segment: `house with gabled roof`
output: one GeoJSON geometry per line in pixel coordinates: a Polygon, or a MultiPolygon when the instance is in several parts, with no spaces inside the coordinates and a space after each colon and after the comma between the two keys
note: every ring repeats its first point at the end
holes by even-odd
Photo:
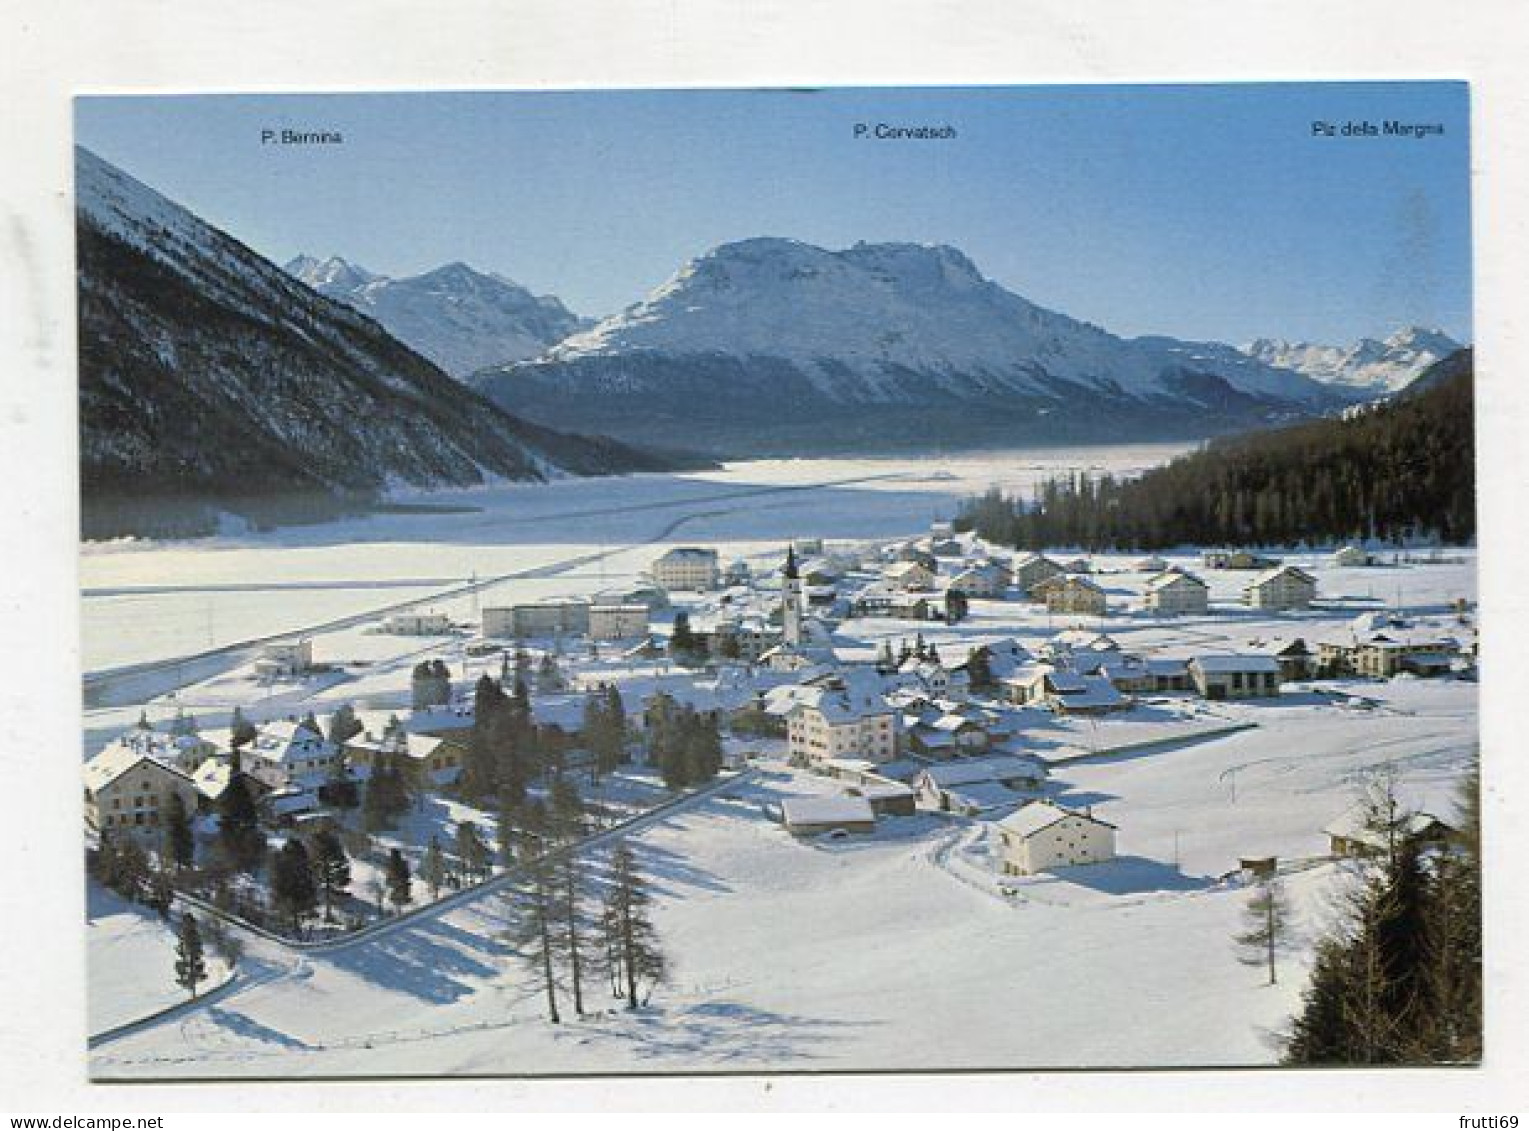
{"type": "Polygon", "coordinates": [[[1285,564],[1268,570],[1256,577],[1244,588],[1243,598],[1248,607],[1275,610],[1306,609],[1311,605],[1316,593],[1316,580],[1310,574],[1296,566],[1285,564]]]}
{"type": "Polygon", "coordinates": [[[1205,614],[1208,609],[1209,586],[1197,576],[1180,570],[1167,570],[1156,575],[1147,581],[1144,592],[1144,605],[1147,610],[1158,615],[1184,615],[1205,614]]]}
{"type": "Polygon", "coordinates": [[[1103,863],[1115,858],[1115,826],[1092,816],[1091,812],[1066,809],[1049,801],[1037,800],[1026,805],[995,824],[997,855],[1004,875],[1031,875],[1054,868],[1103,863]]]}
{"type": "Polygon", "coordinates": [[[172,797],[179,797],[188,816],[196,812],[198,804],[197,789],[190,775],[176,766],[159,760],[129,745],[114,743],[89,760],[84,767],[84,815],[88,827],[101,835],[125,834],[155,840],[161,835],[172,797]]]}

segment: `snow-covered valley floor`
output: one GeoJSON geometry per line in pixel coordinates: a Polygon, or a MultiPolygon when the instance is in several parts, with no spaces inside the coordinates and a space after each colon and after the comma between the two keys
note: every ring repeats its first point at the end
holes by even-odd
{"type": "Polygon", "coordinates": [[[645,1011],[628,1015],[596,985],[597,1015],[550,1027],[526,971],[503,942],[508,913],[501,897],[488,897],[337,952],[298,954],[252,939],[250,981],[208,1009],[112,1042],[94,1051],[91,1072],[103,1080],[162,1077],[1021,1067],[1264,1064],[1278,1059],[1272,1039],[1297,1004],[1303,958],[1286,959],[1277,987],[1237,961],[1231,937],[1239,929],[1247,891],[1216,881],[1244,855],[1277,853],[1291,866],[1285,881],[1307,935],[1321,927],[1340,867],[1310,860],[1325,849],[1320,827],[1354,799],[1367,771],[1386,761],[1397,768],[1408,800],[1448,813],[1454,784],[1471,757],[1475,738],[1475,686],[1402,680],[1376,686],[1381,715],[1278,708],[1255,729],[1181,749],[1065,767],[1066,798],[1120,825],[1118,861],[1021,882],[1007,899],[983,883],[982,841],[968,822],[931,815],[890,820],[872,837],[839,841],[795,841],[767,813],[784,795],[827,789],[821,780],[772,764],[755,780],[682,812],[634,838],[639,861],[655,882],[657,925],[674,961],[674,975],[645,1011]]]}
{"type": "MultiPolygon", "coordinates": [[[[1220,881],[1245,856],[1279,855],[1306,942],[1321,928],[1341,869],[1324,860],[1323,826],[1350,806],[1373,769],[1394,769],[1405,800],[1446,817],[1477,740],[1477,685],[1400,679],[1283,695],[1277,702],[1197,704],[1197,712],[1252,728],[1210,739],[1058,763],[1051,795],[1118,826],[1117,861],[998,886],[981,824],[937,815],[889,819],[866,838],[796,841],[769,815],[783,795],[830,790],[828,782],[769,762],[753,779],[676,812],[632,839],[641,868],[654,879],[656,922],[675,969],[646,1010],[628,1014],[596,983],[593,1015],[548,1026],[525,967],[509,951],[505,901],[489,894],[333,950],[301,952],[250,937],[237,984],[207,1005],[100,1045],[89,1061],[97,1079],[1269,1064],[1302,988],[1305,948],[1286,958],[1277,987],[1235,959],[1247,891],[1220,881]]],[[[735,465],[718,472],[491,488],[452,499],[481,508],[472,512],[381,516],[267,535],[178,544],[117,543],[87,547],[82,562],[86,669],[163,660],[451,588],[469,578],[530,571],[484,593],[439,602],[453,619],[470,620],[478,607],[626,585],[656,556],[651,540],[705,544],[773,568],[788,538],[873,539],[913,535],[995,482],[1011,492],[1071,467],[1130,472],[1168,458],[1174,450],[1141,447],[914,461],[788,461],[735,465]]],[[[1096,576],[1117,611],[1097,625],[1144,654],[1236,649],[1255,636],[1317,634],[1388,602],[1441,619],[1456,598],[1475,599],[1474,553],[1447,564],[1336,569],[1317,552],[1285,556],[1315,573],[1328,606],[1300,614],[1255,613],[1236,604],[1246,574],[1210,570],[1211,614],[1156,622],[1132,608],[1145,579],[1126,555],[1098,555],[1096,576]]],[[[475,676],[461,638],[384,637],[353,626],[315,636],[315,655],[338,670],[305,683],[259,685],[238,665],[173,674],[176,691],[147,705],[156,722],[183,706],[214,727],[236,703],[256,720],[353,703],[381,713],[407,704],[409,669],[435,654],[475,676]]],[[[854,620],[835,643],[870,660],[880,643],[927,631],[944,656],[1005,636],[1034,646],[1065,626],[1022,602],[974,601],[971,619],[956,626],[854,620]]],[[[92,1030],[174,1000],[165,940],[127,948],[91,927],[92,1030]]],[[[1039,722],[1033,737],[1102,751],[1134,721],[1082,728],[1039,722]]],[[[86,712],[86,756],[138,718],[137,703],[86,712]]],[[[1198,569],[1188,551],[1168,558],[1198,569]]]]}

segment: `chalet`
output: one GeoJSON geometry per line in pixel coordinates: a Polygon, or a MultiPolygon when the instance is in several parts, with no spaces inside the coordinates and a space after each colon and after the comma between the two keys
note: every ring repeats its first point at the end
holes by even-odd
{"type": "Polygon", "coordinates": [[[213,809],[217,807],[229,785],[236,780],[240,781],[251,799],[258,803],[268,794],[283,785],[282,776],[266,764],[257,760],[251,762],[250,768],[235,772],[231,758],[221,755],[207,758],[193,773],[192,778],[203,809],[213,809]]]}
{"type": "Polygon", "coordinates": [[[242,749],[242,756],[245,763],[262,762],[278,775],[283,784],[317,788],[335,774],[341,752],[321,734],[304,723],[291,720],[278,720],[261,726],[254,741],[242,749]]]}
{"type": "Polygon", "coordinates": [[[978,816],[988,812],[1021,804],[1028,799],[1025,795],[1043,787],[1047,774],[1044,765],[1037,759],[1019,756],[997,756],[978,759],[961,759],[928,767],[917,774],[912,781],[912,788],[918,803],[928,809],[968,816],[978,816]]]}
{"type": "Polygon", "coordinates": [[[838,832],[874,832],[876,819],[870,803],[865,797],[846,794],[831,796],[795,797],[781,801],[782,818],[787,831],[797,836],[809,836],[838,832]]]}
{"type": "Polygon", "coordinates": [[[912,678],[921,689],[934,696],[945,696],[951,688],[951,674],[943,665],[936,661],[911,656],[898,668],[899,674],[912,678]]]}
{"type": "Polygon", "coordinates": [[[1006,566],[999,562],[986,561],[971,564],[953,574],[949,580],[949,588],[963,593],[970,597],[994,599],[1003,597],[1011,583],[1012,575],[1006,566]]]}
{"type": "Polygon", "coordinates": [[[1040,595],[1050,613],[1096,616],[1104,616],[1107,610],[1107,598],[1104,590],[1089,578],[1076,573],[1070,573],[1055,577],[1034,588],[1032,592],[1040,595]]]}
{"type": "Polygon", "coordinates": [[[1278,696],[1281,677],[1279,663],[1271,656],[1259,654],[1220,654],[1195,656],[1187,664],[1196,691],[1207,700],[1225,700],[1278,696]]]}
{"type": "Polygon", "coordinates": [[[1102,675],[1084,675],[1048,664],[1038,664],[1004,680],[1012,701],[1020,705],[1045,708],[1059,714],[1098,715],[1129,708],[1132,702],[1117,689],[1109,679],[1102,675]]]}
{"type": "Polygon", "coordinates": [[[1309,607],[1316,594],[1316,580],[1310,575],[1296,566],[1284,565],[1268,570],[1257,577],[1244,588],[1243,600],[1249,607],[1275,610],[1304,609],[1309,607]]]}
{"type": "Polygon", "coordinates": [[[990,741],[989,731],[980,721],[959,713],[943,712],[936,708],[905,720],[904,730],[910,752],[921,757],[936,759],[945,759],[986,749],[990,741]]]}
{"type": "Polygon", "coordinates": [[[1144,593],[1144,603],[1147,610],[1158,615],[1172,615],[1205,614],[1208,609],[1209,587],[1204,581],[1192,574],[1175,570],[1160,573],[1148,580],[1144,593]]]}
{"type": "Polygon", "coordinates": [[[1029,596],[1038,598],[1034,591],[1036,585],[1065,572],[1061,566],[1044,555],[1037,553],[1029,553],[1018,558],[1013,565],[1013,583],[1029,596]]]}
{"type": "Polygon", "coordinates": [[[1332,564],[1337,567],[1352,568],[1370,565],[1372,561],[1371,555],[1359,546],[1350,544],[1342,547],[1333,554],[1332,564]]]}
{"type": "Polygon", "coordinates": [[[926,591],[933,589],[935,577],[934,571],[918,561],[899,561],[888,566],[883,572],[884,581],[892,589],[903,592],[926,591]]]}
{"type": "Polygon", "coordinates": [[[396,730],[379,738],[368,731],[350,738],[343,747],[348,765],[363,778],[369,776],[381,758],[390,755],[417,788],[450,784],[458,778],[466,753],[466,736],[440,737],[396,730]]]}
{"type": "Polygon", "coordinates": [[[1317,670],[1318,656],[1300,637],[1290,639],[1278,638],[1252,645],[1252,651],[1273,657],[1279,665],[1282,683],[1313,678],[1317,670]]]}
{"type": "Polygon", "coordinates": [[[747,663],[757,663],[772,649],[781,643],[783,635],[782,629],[770,623],[763,614],[733,614],[697,626],[707,645],[710,654],[720,659],[735,659],[747,663]]]}
{"type": "Polygon", "coordinates": [[[1084,812],[1065,809],[1047,801],[1034,801],[996,823],[998,854],[1003,875],[1031,875],[1054,868],[1107,862],[1115,857],[1115,827],[1084,812]]]}
{"type": "Polygon", "coordinates": [[[713,549],[693,547],[675,547],[653,561],[649,573],[656,584],[669,591],[706,591],[716,588],[720,574],[718,552],[713,549]]]}
{"type": "Polygon", "coordinates": [[[122,833],[158,840],[171,797],[179,797],[187,815],[195,814],[198,806],[198,793],[191,776],[182,770],[121,743],[113,743],[84,765],[84,813],[88,828],[105,835],[122,833]]]}
{"type": "Polygon", "coordinates": [[[1163,558],[1153,555],[1136,560],[1132,564],[1132,569],[1139,572],[1154,574],[1162,573],[1169,569],[1168,563],[1163,558]]]}
{"type": "Polygon", "coordinates": [[[1447,844],[1456,834],[1456,830],[1435,816],[1422,812],[1406,814],[1398,823],[1393,834],[1370,824],[1365,805],[1356,805],[1341,815],[1322,831],[1329,837],[1329,853],[1335,857],[1361,858],[1381,855],[1391,850],[1391,838],[1431,847],[1447,844]]]}

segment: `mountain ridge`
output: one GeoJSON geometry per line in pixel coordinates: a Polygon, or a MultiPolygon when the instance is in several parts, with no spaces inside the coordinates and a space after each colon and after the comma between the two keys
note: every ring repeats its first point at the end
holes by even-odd
{"type": "Polygon", "coordinates": [[[1340,402],[1323,384],[1290,370],[1269,366],[1227,344],[1156,337],[1127,339],[1031,302],[986,278],[966,254],[946,245],[860,243],[838,252],[780,237],[758,237],[722,245],[689,261],[643,300],[556,345],[539,358],[479,371],[470,383],[510,410],[558,427],[575,418],[630,440],[651,443],[684,430],[686,444],[722,454],[791,454],[928,440],[955,446],[1052,437],[1065,441],[1202,435],[1328,410],[1340,402]]]}
{"type": "Polygon", "coordinates": [[[84,530],[91,537],[156,530],[205,532],[219,509],[275,521],[324,516],[366,506],[397,485],[423,488],[467,486],[498,478],[515,480],[660,468],[664,461],[602,437],[567,435],[519,419],[487,402],[387,334],[372,318],[315,292],[235,239],[82,147],[76,147],[76,222],[79,286],[81,480],[84,530]]]}
{"type": "Polygon", "coordinates": [[[396,277],[381,275],[336,255],[324,260],[303,253],[289,261],[283,269],[324,295],[345,303],[377,320],[391,334],[459,379],[481,368],[534,357],[591,323],[572,312],[556,296],[538,295],[499,273],[478,271],[462,261],[454,261],[415,275],[396,277]]]}

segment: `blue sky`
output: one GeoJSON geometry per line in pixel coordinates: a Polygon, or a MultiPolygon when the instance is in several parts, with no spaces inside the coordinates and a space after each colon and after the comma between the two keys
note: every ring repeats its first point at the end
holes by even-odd
{"type": "Polygon", "coordinates": [[[985,274],[1027,298],[1126,335],[1152,333],[1240,342],[1259,335],[1342,343],[1416,322],[1470,339],[1468,93],[1464,83],[1417,83],[645,92],[262,95],[83,98],[76,103],[77,140],[273,259],[335,253],[388,275],[415,273],[456,259],[505,274],[588,315],[606,315],[642,297],[686,260],[726,240],[777,234],[838,249],[863,239],[950,243],[969,254],[985,274]],[[1387,121],[1443,124],[1443,137],[1313,137],[1312,122],[1387,121]],[[856,141],[854,125],[953,125],[952,141],[856,141]],[[345,144],[328,148],[261,145],[262,129],[340,130],[345,144]]]}

